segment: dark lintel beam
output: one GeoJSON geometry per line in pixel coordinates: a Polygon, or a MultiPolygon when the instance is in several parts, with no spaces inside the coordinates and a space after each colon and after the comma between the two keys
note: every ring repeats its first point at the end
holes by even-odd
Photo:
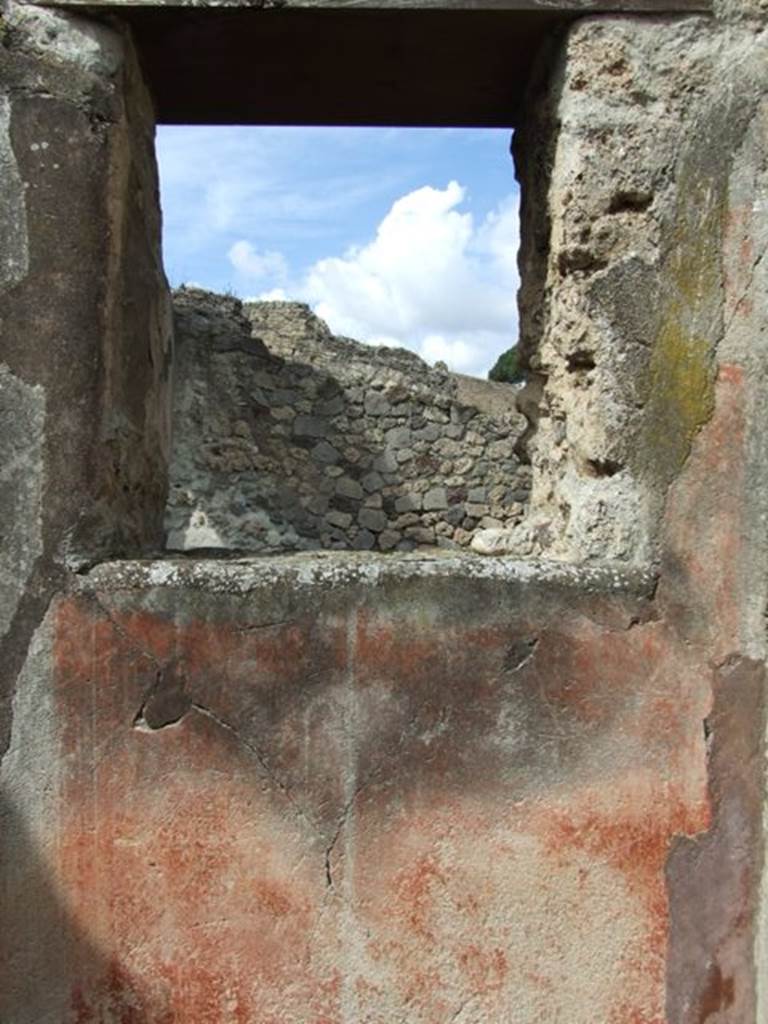
{"type": "Polygon", "coordinates": [[[99,3],[62,0],[52,6],[76,6],[97,18],[118,19],[132,28],[160,123],[214,124],[365,125],[515,127],[537,52],[569,22],[585,14],[686,15],[708,6],[708,0],[455,0],[397,0],[384,6],[365,0],[329,4],[321,0],[296,0],[263,6],[124,2],[99,3]]]}
{"type": "Polygon", "coordinates": [[[141,7],[149,9],[169,8],[198,9],[211,9],[234,8],[255,10],[297,8],[332,10],[366,9],[379,10],[494,10],[562,15],[571,17],[592,14],[623,13],[661,14],[678,13],[711,13],[714,0],[217,0],[213,4],[206,0],[39,0],[39,6],[107,8],[112,9],[141,7]]]}

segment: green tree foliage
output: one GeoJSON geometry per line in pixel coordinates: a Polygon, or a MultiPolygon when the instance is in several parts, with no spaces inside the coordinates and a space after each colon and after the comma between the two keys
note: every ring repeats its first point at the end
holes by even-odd
{"type": "Polygon", "coordinates": [[[493,367],[488,374],[488,378],[493,381],[511,383],[519,383],[524,381],[525,377],[524,371],[519,367],[519,357],[517,347],[515,346],[501,354],[493,367]]]}

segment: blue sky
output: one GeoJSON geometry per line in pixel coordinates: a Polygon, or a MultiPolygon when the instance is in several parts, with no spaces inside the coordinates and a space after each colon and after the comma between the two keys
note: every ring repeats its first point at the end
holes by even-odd
{"type": "Polygon", "coordinates": [[[164,126],[158,130],[165,264],[171,284],[193,283],[246,298],[267,297],[307,300],[335,331],[369,342],[405,345],[432,362],[442,358],[455,370],[484,375],[498,354],[516,341],[517,193],[506,130],[435,129],[182,127],[164,126]]]}

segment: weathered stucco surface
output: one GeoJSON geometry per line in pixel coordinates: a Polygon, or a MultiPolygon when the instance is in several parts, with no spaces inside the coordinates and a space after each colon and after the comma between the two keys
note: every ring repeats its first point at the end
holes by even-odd
{"type": "Polygon", "coordinates": [[[0,100],[0,170],[4,184],[0,196],[0,221],[3,225],[4,239],[0,261],[0,288],[4,289],[14,284],[25,275],[28,269],[28,258],[26,210],[23,193],[23,187],[10,138],[10,101],[8,95],[1,95],[0,100]]]}
{"type": "Polygon", "coordinates": [[[4,530],[0,671],[14,711],[0,768],[0,1020],[5,1024],[156,1024],[240,1021],[244,1024],[761,1024],[768,1016],[764,882],[766,533],[768,74],[765,2],[718,3],[715,18],[590,18],[576,24],[542,56],[517,159],[525,182],[523,340],[536,375],[525,397],[536,512],[515,545],[553,561],[328,552],[259,560],[140,559],[160,538],[167,444],[168,309],[158,259],[151,113],[126,39],[115,29],[13,7],[2,55],[6,106],[0,106],[0,210],[7,219],[0,380],[4,530]]]}
{"type": "Polygon", "coordinates": [[[694,438],[712,413],[717,347],[723,337],[723,235],[729,214],[729,178],[747,126],[765,89],[763,23],[744,8],[723,10],[733,21],[706,18],[668,19],[584,19],[547,56],[540,80],[532,86],[527,118],[516,137],[516,157],[523,188],[521,264],[521,344],[532,375],[522,407],[537,428],[527,441],[534,468],[531,517],[512,532],[492,533],[477,542],[477,550],[535,553],[576,561],[609,557],[641,563],[659,556],[659,526],[668,488],[686,461],[694,438]]]}
{"type": "Polygon", "coordinates": [[[0,292],[3,512],[0,600],[0,751],[8,744],[8,701],[32,636],[54,591],[62,585],[68,567],[121,551],[126,554],[161,545],[169,428],[168,363],[170,352],[170,311],[159,256],[159,216],[152,144],[153,122],[151,107],[128,42],[118,31],[69,15],[6,3],[2,12],[0,54],[0,292]]]}
{"type": "Polygon", "coordinates": [[[0,554],[0,637],[7,634],[42,550],[43,454],[42,449],[45,412],[41,389],[27,386],[4,367],[0,366],[0,518],[3,524],[0,554]]]}
{"type": "MultiPolygon", "coordinates": [[[[187,568],[165,563],[99,569],[57,607],[51,684],[53,729],[27,734],[22,723],[9,756],[48,765],[58,781],[49,872],[66,896],[65,925],[54,953],[68,962],[68,1003],[84,1022],[132,1008],[140,1020],[347,1021],[614,1021],[662,1019],[667,911],[663,863],[672,837],[705,832],[709,822],[702,722],[710,711],[709,670],[655,617],[645,582],[607,570],[591,573],[479,565],[470,560],[322,562],[300,555],[297,562],[187,568]]],[[[50,940],[38,942],[38,916],[30,914],[21,977],[38,974],[50,940]]],[[[27,833],[34,821],[22,792],[15,807],[27,833]]],[[[12,991],[4,1015],[19,1015],[12,991]]]]}

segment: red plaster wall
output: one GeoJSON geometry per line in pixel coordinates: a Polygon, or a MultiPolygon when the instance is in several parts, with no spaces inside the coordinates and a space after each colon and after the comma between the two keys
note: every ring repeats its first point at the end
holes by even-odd
{"type": "Polygon", "coordinates": [[[669,915],[664,866],[673,837],[702,833],[710,822],[702,720],[710,713],[710,672],[639,599],[544,596],[530,615],[484,584],[474,613],[445,606],[426,581],[403,598],[373,593],[335,601],[327,611],[312,600],[287,622],[249,613],[249,601],[212,595],[192,597],[131,593],[76,596],[60,601],[56,623],[55,660],[58,781],[54,889],[65,915],[71,978],[67,1023],[283,1022],[566,1022],[662,1024],[669,915]],[[179,721],[151,730],[140,718],[146,719],[179,721]]]}

